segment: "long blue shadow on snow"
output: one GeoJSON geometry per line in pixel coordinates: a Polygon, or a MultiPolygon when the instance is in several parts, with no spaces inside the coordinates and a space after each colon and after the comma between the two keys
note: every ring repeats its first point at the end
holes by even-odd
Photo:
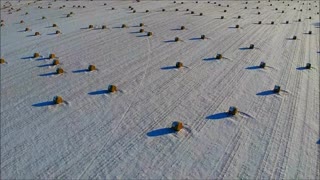
{"type": "Polygon", "coordinates": [[[161,70],[168,70],[175,69],[177,67],[175,66],[167,66],[165,67],[161,67],[161,70]]]}
{"type": "Polygon", "coordinates": [[[188,39],[191,40],[201,40],[201,38],[190,38],[192,39],[188,39]]]}
{"type": "Polygon", "coordinates": [[[45,77],[43,76],[49,76],[56,75],[56,72],[52,72],[50,73],[40,74],[39,76],[45,77]]]}
{"type": "Polygon", "coordinates": [[[320,144],[320,138],[317,142],[317,144],[320,144]]]}
{"type": "Polygon", "coordinates": [[[46,67],[53,66],[53,64],[46,64],[37,66],[38,67],[46,67]]]}
{"type": "Polygon", "coordinates": [[[165,40],[167,41],[162,41],[166,43],[172,43],[177,41],[173,40],[165,40]]]}
{"type": "Polygon", "coordinates": [[[241,47],[243,48],[239,48],[239,50],[250,50],[250,48],[248,47],[241,47]]]}
{"type": "Polygon", "coordinates": [[[298,70],[306,70],[306,67],[299,67],[295,68],[298,70]]]}
{"type": "Polygon", "coordinates": [[[171,128],[160,128],[162,129],[157,129],[149,132],[148,131],[147,136],[151,137],[155,137],[169,134],[176,132],[171,128]]]}
{"type": "Polygon", "coordinates": [[[259,69],[261,68],[258,66],[251,66],[244,69],[252,70],[259,69]]]}
{"type": "Polygon", "coordinates": [[[100,90],[91,92],[87,93],[90,95],[97,95],[108,94],[109,93],[108,90],[100,90]]]}
{"type": "Polygon", "coordinates": [[[47,101],[45,102],[37,103],[32,105],[32,106],[37,107],[41,107],[53,105],[56,104],[52,101],[47,101]]]}
{"type": "Polygon", "coordinates": [[[265,96],[275,94],[272,90],[266,90],[268,91],[263,91],[261,92],[256,94],[256,95],[261,96],[265,96]]]}
{"type": "Polygon", "coordinates": [[[20,58],[22,59],[30,59],[35,57],[32,56],[29,56],[25,57],[20,58]]]}
{"type": "Polygon", "coordinates": [[[80,73],[87,72],[89,70],[87,69],[83,69],[79,70],[71,71],[74,73],[80,73]]]}
{"type": "Polygon", "coordinates": [[[219,60],[217,58],[213,57],[209,58],[204,58],[203,61],[210,61],[219,60]]]}
{"type": "Polygon", "coordinates": [[[206,117],[206,119],[217,120],[227,118],[232,116],[226,112],[220,112],[222,113],[217,113],[206,117]]]}

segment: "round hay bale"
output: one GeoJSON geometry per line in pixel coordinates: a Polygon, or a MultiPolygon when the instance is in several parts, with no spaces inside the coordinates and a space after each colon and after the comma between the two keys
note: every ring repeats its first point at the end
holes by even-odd
{"type": "Polygon", "coordinates": [[[33,57],[36,58],[40,57],[40,54],[38,53],[34,53],[33,57]]]}
{"type": "Polygon", "coordinates": [[[181,131],[179,130],[183,129],[183,123],[181,122],[173,122],[171,128],[175,131],[181,131]]]}
{"type": "Polygon", "coordinates": [[[147,35],[148,36],[152,36],[154,34],[152,32],[148,32],[147,35]]]}
{"type": "Polygon", "coordinates": [[[181,2],[181,4],[184,4],[184,2],[181,2]]]}
{"type": "Polygon", "coordinates": [[[30,13],[26,12],[25,15],[28,15],[30,13]]]}
{"type": "Polygon", "coordinates": [[[256,7],[256,9],[259,9],[259,7],[256,7]]]}
{"type": "Polygon", "coordinates": [[[29,31],[31,30],[27,27],[26,26],[25,31],[29,31]]]}
{"type": "Polygon", "coordinates": [[[296,8],[294,8],[292,9],[296,10],[296,8]]]}
{"type": "Polygon", "coordinates": [[[49,60],[50,59],[56,58],[55,54],[51,53],[49,56],[49,60]]]}
{"type": "Polygon", "coordinates": [[[221,4],[218,4],[218,6],[221,6],[221,4]]]}
{"type": "Polygon", "coordinates": [[[117,91],[117,87],[114,85],[109,85],[108,90],[108,92],[113,93],[117,91]]]}
{"type": "Polygon", "coordinates": [[[262,13],[258,12],[257,14],[260,15],[262,13]]]}
{"type": "Polygon", "coordinates": [[[121,28],[126,28],[128,26],[126,24],[122,24],[121,28]]]}
{"type": "Polygon", "coordinates": [[[44,16],[42,16],[42,19],[46,19],[46,17],[44,16]]]}
{"type": "Polygon", "coordinates": [[[102,25],[102,29],[106,29],[107,28],[106,25],[102,25]]]}
{"type": "Polygon", "coordinates": [[[144,26],[144,23],[140,23],[139,26],[142,27],[144,26]]]}
{"type": "Polygon", "coordinates": [[[48,6],[48,8],[51,8],[51,6],[48,6]]]}
{"type": "Polygon", "coordinates": [[[111,10],[115,10],[114,6],[113,8],[112,6],[111,10]]]}
{"type": "Polygon", "coordinates": [[[144,29],[140,29],[139,31],[140,33],[144,32],[144,29]]]}
{"type": "Polygon", "coordinates": [[[68,14],[72,14],[71,15],[75,13],[71,12],[68,14]]]}
{"type": "Polygon", "coordinates": [[[306,65],[306,69],[311,69],[311,63],[307,63],[306,65]]]}
{"type": "Polygon", "coordinates": [[[222,59],[223,55],[222,57],[222,54],[217,54],[216,57],[216,59],[222,59]]]}
{"type": "Polygon", "coordinates": [[[53,24],[52,27],[57,27],[57,24],[53,24]]]}
{"type": "Polygon", "coordinates": [[[229,5],[226,6],[229,7],[229,5]]]}
{"type": "Polygon", "coordinates": [[[198,1],[195,2],[198,3],[198,1]]]}
{"type": "Polygon", "coordinates": [[[191,11],[191,14],[194,14],[194,11],[191,11]]]}
{"type": "Polygon", "coordinates": [[[298,19],[298,22],[301,22],[301,19],[298,19]]]}
{"type": "Polygon", "coordinates": [[[65,72],[64,71],[62,68],[57,68],[56,72],[57,74],[61,74],[65,72]]]}
{"type": "Polygon", "coordinates": [[[271,21],[271,24],[274,24],[274,21],[271,21]]]}
{"type": "Polygon", "coordinates": [[[185,26],[181,26],[181,28],[179,29],[184,30],[185,28],[185,26]]]}
{"type": "Polygon", "coordinates": [[[186,11],[189,11],[189,9],[186,9],[186,11]]]}
{"type": "Polygon", "coordinates": [[[259,20],[258,24],[262,24],[261,20],[260,22],[259,20]]]}
{"type": "Polygon", "coordinates": [[[179,11],[179,9],[175,9],[175,11],[179,11]]]}
{"type": "Polygon", "coordinates": [[[133,10],[133,13],[136,13],[136,10],[133,10]]]}
{"type": "Polygon", "coordinates": [[[108,3],[104,3],[104,6],[108,5],[106,4],[108,3]]]}
{"type": "Polygon", "coordinates": [[[4,25],[4,23],[1,23],[0,26],[3,27],[4,25]]]}
{"type": "Polygon", "coordinates": [[[244,7],[244,9],[247,9],[247,7],[244,7]]]}
{"type": "Polygon", "coordinates": [[[237,114],[238,113],[238,109],[235,107],[231,106],[228,111],[228,114],[233,115],[233,116],[237,114]]]}
{"type": "Polygon", "coordinates": [[[78,5],[78,9],[79,8],[82,6],[78,5]]]}
{"type": "Polygon", "coordinates": [[[89,71],[93,71],[97,69],[96,68],[95,65],[89,65],[88,69],[89,71]]]}
{"type": "Polygon", "coordinates": [[[203,16],[203,13],[201,13],[198,15],[203,16]]]}
{"type": "Polygon", "coordinates": [[[2,57],[0,60],[0,64],[2,64],[6,63],[6,62],[2,57]]]}
{"type": "Polygon", "coordinates": [[[175,37],[174,41],[177,42],[180,40],[179,37],[175,37]]]}
{"type": "Polygon", "coordinates": [[[176,64],[176,68],[180,68],[183,67],[183,63],[181,62],[177,62],[176,64]]]}
{"type": "Polygon", "coordinates": [[[37,36],[41,34],[39,32],[34,32],[36,33],[33,35],[37,36]]]}
{"type": "Polygon", "coordinates": [[[266,64],[265,62],[261,62],[259,66],[261,68],[265,68],[266,64]]]}
{"type": "Polygon", "coordinates": [[[269,5],[272,6],[272,4],[269,5]]]}
{"type": "Polygon", "coordinates": [[[221,16],[221,19],[224,19],[224,16],[221,16]]]}
{"type": "Polygon", "coordinates": [[[83,8],[86,8],[86,6],[83,6],[83,8]]]}
{"type": "Polygon", "coordinates": [[[297,36],[293,36],[293,38],[291,39],[296,40],[297,38],[297,36]]]}
{"type": "Polygon", "coordinates": [[[150,10],[146,10],[146,13],[150,12],[148,11],[150,10]]]}
{"type": "Polygon", "coordinates": [[[281,91],[281,87],[277,85],[275,85],[273,91],[275,93],[279,93],[281,91]]]}
{"type": "Polygon", "coordinates": [[[176,3],[176,1],[173,1],[173,3],[176,3]]]}
{"type": "Polygon", "coordinates": [[[224,10],[224,12],[227,12],[227,10],[224,10]]]}
{"type": "Polygon", "coordinates": [[[165,12],[165,9],[162,9],[162,12],[165,12]]]}
{"type": "Polygon", "coordinates": [[[275,8],[276,12],[278,9],[279,8],[275,8]]]}
{"type": "Polygon", "coordinates": [[[25,22],[22,20],[21,19],[20,24],[23,24],[25,22]]]}
{"type": "Polygon", "coordinates": [[[55,104],[59,104],[63,103],[63,100],[61,96],[55,96],[53,99],[53,100],[55,104]]]}
{"type": "Polygon", "coordinates": [[[93,25],[89,25],[88,27],[89,29],[93,28],[93,25]]]}
{"type": "Polygon", "coordinates": [[[254,49],[254,44],[250,44],[249,49],[254,49]]]}
{"type": "Polygon", "coordinates": [[[308,34],[312,34],[312,31],[309,31],[308,34]]]}
{"type": "Polygon", "coordinates": [[[286,24],[289,24],[289,21],[286,21],[286,24]]]}
{"type": "Polygon", "coordinates": [[[58,30],[56,30],[56,34],[60,34],[61,32],[58,30]]]}
{"type": "Polygon", "coordinates": [[[128,8],[132,8],[130,5],[128,8]]]}
{"type": "Polygon", "coordinates": [[[205,39],[206,38],[205,35],[201,35],[201,39],[205,39]]]}
{"type": "Polygon", "coordinates": [[[235,28],[239,28],[241,26],[237,25],[236,24],[235,28]]]}
{"type": "Polygon", "coordinates": [[[53,65],[57,65],[61,63],[58,61],[60,60],[56,59],[54,60],[53,61],[53,65]]]}
{"type": "Polygon", "coordinates": [[[309,18],[310,19],[312,19],[311,15],[309,18]]]}
{"type": "Polygon", "coordinates": [[[284,13],[284,11],[281,12],[284,13]]]}
{"type": "Polygon", "coordinates": [[[64,4],[62,7],[66,7],[64,4]]]}
{"type": "Polygon", "coordinates": [[[5,20],[1,20],[1,23],[5,22],[3,21],[5,20]]]}
{"type": "Polygon", "coordinates": [[[66,18],[67,17],[71,17],[71,14],[67,14],[66,18]]]}
{"type": "Polygon", "coordinates": [[[242,18],[240,17],[242,16],[238,16],[238,19],[242,18]]]}

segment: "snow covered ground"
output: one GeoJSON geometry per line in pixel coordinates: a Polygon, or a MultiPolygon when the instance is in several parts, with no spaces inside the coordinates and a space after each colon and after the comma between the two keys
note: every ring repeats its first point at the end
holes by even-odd
{"type": "Polygon", "coordinates": [[[4,24],[1,28],[1,56],[7,63],[1,65],[1,179],[46,179],[50,178],[77,179],[99,178],[104,179],[127,178],[152,179],[166,178],[173,179],[316,179],[320,179],[319,84],[320,54],[319,1],[260,1],[247,1],[209,1],[183,1],[176,1],[142,1],[138,3],[133,1],[44,1],[27,4],[33,1],[10,1],[12,6],[1,0],[1,18],[4,24]],[[176,133],[169,128],[174,121],[184,122],[185,128],[176,133]],[[241,113],[230,117],[226,112],[230,106],[236,106],[241,113]],[[46,58],[53,52],[60,61],[61,65],[51,66],[53,60],[46,58]],[[105,91],[110,84],[114,84],[121,90],[112,94],[105,91]],[[57,94],[65,100],[64,104],[53,105],[52,100],[57,94]],[[280,85],[283,90],[278,94],[271,93],[274,85],[280,85]],[[91,72],[85,71],[91,63],[99,70],[91,72]],[[61,75],[54,74],[58,66],[67,72],[61,75]],[[173,67],[180,60],[186,67],[178,69],[173,67]],[[263,69],[258,67],[261,61],[266,62],[267,67],[263,69]],[[213,58],[219,53],[226,57],[221,60],[213,58]],[[313,68],[309,70],[303,67],[310,62],[313,68]],[[40,58],[32,58],[35,52],[40,52],[40,58]],[[174,37],[179,37],[182,41],[174,42],[174,37]],[[41,36],[33,36],[36,31],[40,32],[41,36]],[[255,49],[248,49],[250,44],[254,44],[255,49]],[[146,27],[138,27],[139,23],[144,23],[146,27]],[[125,23],[129,28],[119,28],[125,23]],[[152,36],[146,36],[147,32],[153,32],[152,36]],[[136,13],[130,10],[129,5],[135,9],[136,13]],[[100,29],[105,24],[109,29],[100,29]],[[54,34],[59,29],[63,34],[54,34]],[[204,34],[208,39],[199,39],[204,34]],[[186,30],[180,30],[180,26],[185,26],[186,30]],[[71,12],[75,13],[70,17],[66,16],[71,12]],[[291,40],[295,34],[298,40],[291,40]],[[54,22],[59,27],[51,27],[54,22]],[[141,28],[146,31],[139,34],[141,28]],[[31,31],[24,31],[27,26],[31,31]],[[91,23],[95,28],[89,29],[91,23]]]}

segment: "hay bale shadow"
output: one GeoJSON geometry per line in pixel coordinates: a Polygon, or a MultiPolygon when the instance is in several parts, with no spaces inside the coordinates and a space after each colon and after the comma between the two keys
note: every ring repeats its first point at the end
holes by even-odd
{"type": "Polygon", "coordinates": [[[43,65],[36,66],[41,68],[42,67],[49,67],[53,65],[51,64],[45,64],[43,65]]]}
{"type": "Polygon", "coordinates": [[[297,67],[296,69],[301,71],[302,70],[306,70],[308,68],[304,67],[297,67]]]}
{"type": "Polygon", "coordinates": [[[176,66],[165,66],[167,67],[162,67],[159,69],[163,70],[167,70],[176,69],[176,66]]]}
{"type": "Polygon", "coordinates": [[[176,29],[171,29],[169,30],[175,31],[182,30],[180,28],[174,28],[176,29]]]}
{"type": "Polygon", "coordinates": [[[243,48],[239,48],[239,50],[249,50],[251,48],[247,47],[241,47],[243,48]]]}
{"type": "Polygon", "coordinates": [[[166,43],[177,42],[175,40],[165,40],[167,41],[162,41],[166,43]]]}
{"type": "Polygon", "coordinates": [[[155,137],[171,134],[177,132],[171,128],[162,128],[160,129],[153,130],[147,133],[147,136],[151,137],[155,137]]]}
{"type": "Polygon", "coordinates": [[[47,60],[51,58],[46,57],[42,57],[35,60],[38,61],[47,60]]]}
{"type": "Polygon", "coordinates": [[[226,118],[233,116],[231,115],[226,112],[220,112],[222,113],[217,113],[206,117],[206,119],[213,120],[218,120],[226,118]]]}
{"type": "Polygon", "coordinates": [[[137,34],[141,32],[138,31],[133,31],[135,32],[130,32],[130,34],[137,34]]]}
{"type": "Polygon", "coordinates": [[[87,93],[90,95],[98,95],[107,94],[111,93],[107,90],[100,90],[91,92],[87,93]]]}
{"type": "Polygon", "coordinates": [[[268,91],[263,91],[259,93],[258,93],[255,95],[261,96],[265,96],[275,94],[273,91],[274,90],[266,90],[268,91]]]}
{"type": "Polygon", "coordinates": [[[260,66],[250,66],[246,68],[245,69],[251,70],[260,69],[260,66]]]}
{"type": "Polygon", "coordinates": [[[203,40],[200,38],[190,38],[192,39],[188,39],[191,40],[203,40]]]}
{"type": "Polygon", "coordinates": [[[22,57],[21,59],[25,60],[26,59],[30,59],[35,58],[33,56],[30,56],[26,57],[22,57]]]}
{"type": "Polygon", "coordinates": [[[56,35],[55,31],[54,33],[49,33],[45,35],[56,35]]]}
{"type": "Polygon", "coordinates": [[[32,105],[32,106],[37,107],[43,107],[48,106],[55,105],[54,101],[47,101],[45,102],[37,103],[32,105]]]}
{"type": "Polygon", "coordinates": [[[217,58],[213,57],[209,58],[204,58],[203,61],[208,61],[219,60],[217,58]]]}
{"type": "Polygon", "coordinates": [[[80,73],[89,72],[89,70],[87,69],[80,69],[82,70],[77,70],[71,71],[74,73],[80,73]]]}
{"type": "Polygon", "coordinates": [[[320,138],[317,142],[317,144],[320,144],[320,138]]]}
{"type": "Polygon", "coordinates": [[[139,36],[135,36],[138,37],[147,37],[149,35],[137,35],[139,36]]]}
{"type": "Polygon", "coordinates": [[[26,37],[35,37],[37,35],[32,34],[30,35],[26,35],[26,37]]]}
{"type": "Polygon", "coordinates": [[[40,74],[39,76],[43,77],[56,75],[56,72],[52,72],[50,73],[40,74]]]}

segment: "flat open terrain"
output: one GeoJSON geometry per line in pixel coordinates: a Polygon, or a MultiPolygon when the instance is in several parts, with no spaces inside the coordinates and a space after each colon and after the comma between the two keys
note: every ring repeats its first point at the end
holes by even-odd
{"type": "Polygon", "coordinates": [[[320,1],[260,1],[214,1],[183,1],[142,1],[138,3],[133,1],[44,1],[28,4],[28,1],[1,1],[1,19],[4,25],[1,29],[1,56],[6,62],[1,66],[1,179],[47,179],[51,178],[78,179],[99,178],[104,179],[127,178],[150,179],[215,179],[320,179],[320,119],[319,114],[320,26],[319,13],[320,1]],[[181,121],[185,127],[176,133],[170,128],[173,121],[181,121]],[[226,114],[230,106],[238,107],[239,113],[234,116],[226,114]],[[58,94],[65,100],[62,104],[55,105],[52,98],[58,94]],[[119,91],[112,93],[106,92],[110,84],[116,85],[119,91]],[[53,59],[48,58],[52,52],[61,63],[53,67],[53,59]],[[278,84],[282,90],[278,95],[271,90],[278,84]],[[86,70],[91,63],[98,69],[91,72],[86,70]],[[59,66],[66,72],[59,75],[54,73],[59,66]],[[183,62],[184,68],[174,68],[178,61],[183,62]],[[261,61],[266,63],[266,68],[258,68],[261,61]],[[311,63],[312,69],[305,69],[306,63],[311,63]],[[215,58],[217,54],[222,54],[222,59],[215,58]],[[37,52],[41,55],[36,58],[32,56],[37,52]],[[254,49],[249,49],[250,44],[254,44],[254,49]],[[147,36],[147,32],[152,32],[153,36],[147,36]],[[135,14],[128,6],[134,7],[135,14]],[[120,28],[125,23],[128,28],[120,28]],[[101,29],[102,25],[106,25],[107,29],[101,29]],[[35,32],[39,32],[40,36],[34,36],[35,32]],[[174,42],[175,37],[182,41],[174,42]],[[55,22],[58,27],[51,27],[55,22]],[[60,29],[61,34],[54,34],[60,29]],[[142,27],[144,32],[139,32],[142,27]]]}

